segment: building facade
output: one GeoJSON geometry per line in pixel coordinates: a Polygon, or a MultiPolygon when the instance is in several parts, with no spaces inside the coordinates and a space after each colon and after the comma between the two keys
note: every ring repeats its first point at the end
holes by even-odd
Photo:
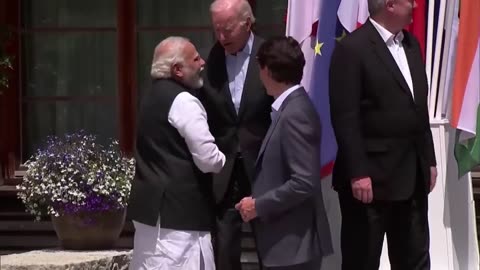
{"type": "MultiPolygon", "coordinates": [[[[18,184],[18,174],[22,171],[21,164],[27,160],[49,135],[61,135],[82,129],[97,135],[101,139],[114,138],[119,140],[122,150],[129,154],[134,147],[136,107],[141,91],[150,85],[149,69],[155,45],[167,36],[178,35],[191,39],[199,51],[208,51],[215,40],[210,21],[209,6],[212,0],[93,0],[73,1],[51,0],[42,1],[26,0],[0,0],[0,23],[9,35],[2,44],[13,65],[13,70],[3,70],[8,73],[9,85],[0,96],[0,166],[2,170],[2,185],[18,184]]],[[[257,19],[256,31],[265,37],[284,34],[287,0],[250,0],[257,19]]]]}

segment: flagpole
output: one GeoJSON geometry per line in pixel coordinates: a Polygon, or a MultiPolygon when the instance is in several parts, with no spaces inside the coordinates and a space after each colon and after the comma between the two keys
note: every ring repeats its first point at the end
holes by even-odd
{"type": "Polygon", "coordinates": [[[438,19],[436,40],[435,49],[435,57],[434,61],[430,92],[430,100],[429,104],[430,114],[431,119],[441,119],[441,112],[440,117],[437,113],[442,106],[442,104],[436,102],[439,95],[440,90],[438,86],[439,84],[438,80],[439,76],[439,70],[441,57],[441,53],[443,40],[443,34],[445,18],[446,0],[440,0],[440,3],[438,19]]]}
{"type": "Polygon", "coordinates": [[[427,34],[426,55],[426,70],[427,80],[429,88],[430,90],[431,82],[431,76],[432,54],[433,33],[434,19],[434,15],[435,1],[431,0],[429,1],[428,2],[428,13],[427,34]]]}
{"type": "Polygon", "coordinates": [[[439,93],[438,103],[440,106],[437,112],[443,113],[444,109],[444,105],[447,107],[446,114],[444,118],[448,118],[448,111],[449,104],[448,99],[451,93],[449,88],[450,86],[446,80],[447,78],[447,72],[450,72],[452,70],[448,70],[449,59],[450,53],[450,48],[453,29],[453,25],[456,7],[458,0],[450,0],[447,5],[445,24],[446,24],[445,39],[444,47],[442,55],[442,65],[440,73],[440,80],[439,89],[443,89],[442,93],[439,93]],[[444,104],[444,100],[448,101],[444,104]]]}

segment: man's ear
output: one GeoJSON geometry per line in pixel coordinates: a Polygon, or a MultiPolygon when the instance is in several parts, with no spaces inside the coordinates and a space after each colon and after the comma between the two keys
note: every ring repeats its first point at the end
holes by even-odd
{"type": "Polygon", "coordinates": [[[245,23],[246,23],[247,30],[250,31],[251,31],[252,27],[252,24],[250,16],[249,18],[248,16],[245,23]]]}
{"type": "Polygon", "coordinates": [[[174,76],[179,78],[183,77],[182,67],[181,64],[177,63],[172,66],[172,75],[174,75],[174,76]]]}
{"type": "Polygon", "coordinates": [[[388,11],[389,10],[391,13],[393,10],[394,6],[395,2],[394,4],[395,1],[389,0],[387,0],[385,4],[388,11]]]}

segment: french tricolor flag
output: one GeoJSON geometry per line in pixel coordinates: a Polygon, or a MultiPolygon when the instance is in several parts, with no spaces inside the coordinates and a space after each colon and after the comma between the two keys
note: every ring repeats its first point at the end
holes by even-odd
{"type": "Polygon", "coordinates": [[[343,27],[349,32],[353,32],[357,28],[366,22],[369,16],[368,5],[368,0],[343,0],[340,4],[337,14],[339,20],[343,27]]]}

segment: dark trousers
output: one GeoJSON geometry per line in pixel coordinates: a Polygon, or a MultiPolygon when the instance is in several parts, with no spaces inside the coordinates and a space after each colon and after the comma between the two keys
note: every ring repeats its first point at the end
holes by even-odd
{"type": "Polygon", "coordinates": [[[235,208],[235,204],[239,202],[243,198],[251,195],[250,186],[246,171],[244,167],[242,158],[238,156],[235,162],[231,179],[224,198],[220,204],[213,244],[215,254],[216,268],[220,270],[241,270],[241,264],[240,260],[241,256],[241,249],[242,227],[243,221],[239,213],[235,208]]]}
{"type": "Polygon", "coordinates": [[[423,270],[430,269],[429,245],[428,208],[428,196],[422,185],[418,185],[410,199],[403,201],[374,201],[370,204],[364,204],[356,199],[349,193],[339,193],[339,198],[342,216],[341,240],[342,262],[342,270],[378,270],[384,237],[386,233],[388,248],[388,254],[392,270],[423,270]]]}

